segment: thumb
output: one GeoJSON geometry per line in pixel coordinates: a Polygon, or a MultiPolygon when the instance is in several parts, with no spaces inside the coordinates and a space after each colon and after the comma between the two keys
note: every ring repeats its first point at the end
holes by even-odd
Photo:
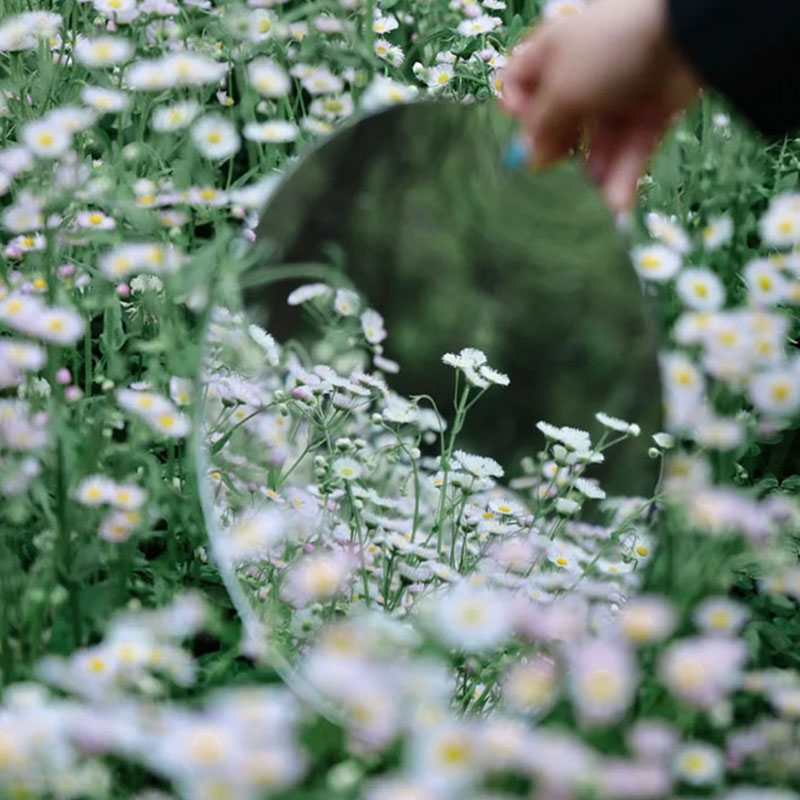
{"type": "Polygon", "coordinates": [[[601,185],[602,192],[609,206],[617,212],[627,211],[634,203],[638,181],[644,172],[659,139],[665,127],[665,121],[634,123],[622,136],[622,140],[607,167],[601,185]]]}

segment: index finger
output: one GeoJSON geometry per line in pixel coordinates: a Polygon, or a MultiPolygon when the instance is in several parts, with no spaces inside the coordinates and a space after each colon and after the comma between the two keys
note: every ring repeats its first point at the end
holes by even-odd
{"type": "Polygon", "coordinates": [[[502,83],[500,102],[507,113],[517,117],[523,117],[526,113],[539,82],[544,59],[544,42],[543,31],[537,26],[528,37],[513,53],[502,75],[502,83]]]}

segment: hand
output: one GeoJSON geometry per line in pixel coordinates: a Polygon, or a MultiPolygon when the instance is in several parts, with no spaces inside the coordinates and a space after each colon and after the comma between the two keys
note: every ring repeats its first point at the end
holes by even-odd
{"type": "Polygon", "coordinates": [[[561,160],[585,137],[588,147],[587,169],[611,208],[621,212],[634,203],[637,183],[672,116],[695,101],[701,83],[670,41],[665,0],[595,0],[578,14],[537,25],[514,53],[503,76],[502,104],[509,113],[520,118],[529,138],[533,166],[543,166],[561,160]]]}

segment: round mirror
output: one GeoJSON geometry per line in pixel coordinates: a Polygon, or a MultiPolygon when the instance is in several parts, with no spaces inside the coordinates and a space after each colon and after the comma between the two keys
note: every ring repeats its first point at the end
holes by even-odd
{"type": "MultiPolygon", "coordinates": [[[[251,647],[283,672],[283,677],[322,704],[329,695],[312,658],[320,639],[359,614],[402,622],[410,636],[426,598],[459,581],[502,580],[512,594],[544,603],[579,579],[596,580],[597,558],[577,572],[552,553],[555,546],[580,547],[582,537],[596,536],[623,507],[643,513],[657,478],[646,440],[659,426],[660,394],[656,353],[640,286],[628,261],[626,246],[596,192],[574,164],[540,172],[510,169],[505,155],[514,138],[510,122],[491,106],[426,103],[395,107],[348,126],[299,161],[274,191],[262,215],[252,266],[234,284],[215,287],[201,379],[200,471],[212,550],[247,627],[251,647]]],[[[635,583],[635,569],[616,532],[603,556],[609,583],[624,591],[635,583]]],[[[354,712],[336,701],[332,713],[354,712]]]]}

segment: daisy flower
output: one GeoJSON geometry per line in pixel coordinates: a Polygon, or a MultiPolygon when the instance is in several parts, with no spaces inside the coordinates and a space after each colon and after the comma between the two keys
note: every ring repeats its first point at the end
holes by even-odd
{"type": "Polygon", "coordinates": [[[683,303],[689,308],[700,311],[712,311],[721,308],[725,302],[725,290],[722,282],[718,276],[710,270],[705,268],[686,268],[679,273],[676,283],[676,290],[683,303]]]}
{"type": "Polygon", "coordinates": [[[786,280],[776,266],[767,259],[756,259],[746,265],[743,272],[743,276],[748,289],[749,299],[754,306],[774,305],[783,302],[786,296],[786,280]]]}
{"type": "Polygon", "coordinates": [[[568,665],[570,694],[579,719],[584,725],[606,725],[615,721],[624,714],[632,700],[636,689],[636,670],[633,657],[629,649],[624,643],[609,639],[595,639],[568,649],[568,665]]]}
{"type": "Polygon", "coordinates": [[[490,15],[482,14],[472,18],[466,19],[459,23],[457,30],[460,35],[467,37],[473,37],[485,34],[494,30],[502,24],[502,19],[490,15]]]}
{"type": "Polygon", "coordinates": [[[91,0],[96,11],[116,23],[128,23],[132,22],[139,16],[140,12],[138,5],[138,0],[91,0]]]}
{"type": "Polygon", "coordinates": [[[711,218],[701,232],[701,236],[704,248],[710,251],[716,250],[731,240],[733,236],[733,224],[732,220],[729,216],[725,215],[720,217],[711,218]]]}
{"type": "Polygon", "coordinates": [[[231,157],[238,151],[240,144],[240,137],[232,123],[217,115],[206,115],[198,120],[193,126],[191,132],[192,141],[203,156],[211,160],[224,160],[231,157]]]}
{"type": "Polygon", "coordinates": [[[94,38],[78,40],[75,50],[75,57],[78,62],[88,67],[105,67],[123,64],[130,60],[134,51],[133,45],[126,39],[118,36],[103,35],[94,38]]]}
{"type": "Polygon", "coordinates": [[[417,87],[402,84],[380,75],[376,75],[364,91],[361,99],[362,109],[370,111],[386,106],[401,104],[413,100],[417,94],[417,87]]]}
{"type": "Polygon", "coordinates": [[[391,14],[386,15],[376,14],[373,24],[373,32],[380,35],[384,35],[398,29],[399,23],[396,17],[391,14]]]}
{"type": "Polygon", "coordinates": [[[425,82],[428,87],[433,88],[440,88],[445,86],[450,83],[454,76],[454,68],[452,64],[446,63],[440,63],[428,69],[425,74],[425,82]]]}
{"type": "Polygon", "coordinates": [[[742,604],[725,597],[709,597],[700,603],[693,612],[692,618],[696,625],[704,632],[710,634],[737,634],[749,617],[749,612],[742,604]]]}
{"type": "Polygon", "coordinates": [[[645,279],[657,282],[666,282],[675,276],[681,268],[681,256],[676,252],[660,243],[636,248],[632,252],[633,265],[639,275],[645,279]]]}
{"type": "Polygon", "coordinates": [[[72,345],[82,336],[85,329],[85,322],[79,313],[67,308],[51,308],[43,310],[33,318],[26,326],[26,333],[59,345],[72,345]]]}
{"type": "Polygon", "coordinates": [[[74,494],[76,500],[83,505],[90,506],[98,506],[106,504],[110,502],[115,486],[114,482],[110,479],[102,475],[94,475],[83,479],[76,488],[74,494]]]}
{"type": "Polygon", "coordinates": [[[674,758],[674,766],[677,777],[683,782],[695,786],[703,786],[715,783],[720,779],[724,770],[723,756],[718,749],[704,743],[692,743],[681,746],[677,751],[674,758]]]}
{"type": "Polygon", "coordinates": [[[684,255],[691,250],[691,242],[685,230],[679,225],[674,217],[670,217],[658,212],[649,212],[644,219],[648,231],[652,237],[660,241],[672,250],[680,254],[684,255]]]}
{"type": "Polygon", "coordinates": [[[72,135],[66,127],[54,124],[52,117],[48,116],[42,119],[25,124],[22,128],[21,133],[22,140],[32,153],[41,158],[58,158],[66,154],[72,143],[72,135]]]}
{"type": "Polygon", "coordinates": [[[356,292],[346,289],[339,289],[335,292],[334,301],[334,308],[341,316],[353,316],[358,313],[358,309],[360,304],[359,296],[356,292]]]}
{"type": "Polygon", "coordinates": [[[343,118],[351,115],[354,110],[354,106],[351,95],[347,94],[339,94],[325,97],[318,97],[313,100],[309,108],[310,113],[328,119],[334,119],[343,118]]]}
{"type": "Polygon", "coordinates": [[[344,85],[342,79],[335,75],[328,69],[321,67],[313,70],[301,78],[301,83],[306,90],[313,95],[336,93],[341,92],[344,85]]]}
{"type": "Polygon", "coordinates": [[[775,369],[766,370],[753,376],[749,385],[749,394],[754,405],[761,411],[767,414],[777,416],[792,416],[800,406],[800,372],[788,368],[780,367],[775,369]]]}
{"type": "Polygon", "coordinates": [[[765,244],[776,247],[789,247],[800,244],[800,194],[790,193],[776,196],[771,201],[767,210],[759,222],[760,235],[765,244]]]}
{"type": "Polygon", "coordinates": [[[125,109],[130,105],[130,101],[127,95],[122,92],[97,86],[85,86],[81,91],[81,99],[88,105],[99,112],[106,113],[112,113],[121,111],[125,109]]]}
{"type": "Polygon", "coordinates": [[[433,609],[433,623],[441,637],[452,647],[468,652],[478,652],[493,649],[504,642],[511,634],[512,628],[511,610],[506,597],[498,592],[459,584],[438,599],[433,609]]]}
{"type": "Polygon", "coordinates": [[[280,143],[290,142],[295,140],[299,132],[299,128],[293,123],[283,120],[272,120],[274,121],[254,122],[248,123],[244,126],[243,134],[246,139],[259,142],[280,143]]]}
{"type": "Polygon", "coordinates": [[[378,344],[386,338],[387,334],[384,325],[384,319],[378,312],[371,309],[366,309],[359,317],[365,339],[371,344],[378,344]]]}
{"type": "Polygon", "coordinates": [[[335,475],[347,481],[356,480],[361,476],[361,465],[355,460],[351,458],[343,457],[334,460],[332,470],[335,475]]]}
{"type": "Polygon", "coordinates": [[[250,62],[247,67],[248,77],[251,84],[260,94],[266,97],[275,98],[286,96],[289,92],[291,85],[289,77],[285,70],[274,61],[265,57],[259,57],[250,62]]]}
{"type": "Polygon", "coordinates": [[[101,211],[94,210],[92,211],[81,211],[76,216],[76,223],[78,227],[87,229],[98,230],[113,230],[116,226],[115,220],[101,211]]]}

